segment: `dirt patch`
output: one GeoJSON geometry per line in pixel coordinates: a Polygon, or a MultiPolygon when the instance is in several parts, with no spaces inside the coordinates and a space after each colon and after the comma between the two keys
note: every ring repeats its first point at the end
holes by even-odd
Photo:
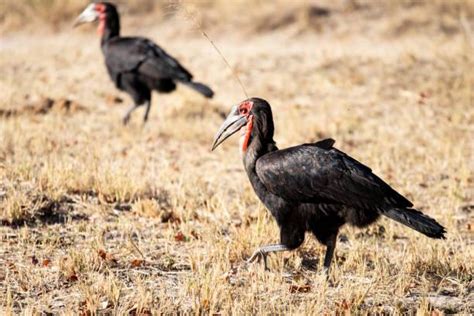
{"type": "Polygon", "coordinates": [[[276,31],[296,24],[300,30],[311,30],[317,32],[322,31],[323,27],[329,27],[330,25],[328,18],[331,18],[331,12],[329,8],[313,5],[306,5],[304,6],[296,6],[280,14],[275,14],[272,12],[252,24],[252,32],[258,32],[256,33],[265,32],[276,31]]]}
{"type": "Polygon", "coordinates": [[[23,212],[24,216],[7,219],[5,218],[0,220],[1,226],[8,226],[14,228],[18,228],[26,225],[30,227],[44,224],[48,225],[67,222],[69,220],[83,220],[87,219],[87,216],[74,212],[74,204],[76,204],[75,200],[67,196],[63,196],[58,199],[53,199],[46,195],[39,194],[32,197],[31,200],[24,204],[17,206],[23,212]]]}
{"type": "Polygon", "coordinates": [[[30,96],[25,96],[26,103],[17,109],[0,109],[0,117],[12,117],[24,115],[45,115],[51,112],[54,112],[62,114],[67,114],[81,112],[86,112],[88,109],[76,101],[65,98],[54,99],[49,97],[35,97],[30,100],[30,96]]]}
{"type": "Polygon", "coordinates": [[[124,102],[123,98],[120,97],[115,95],[109,94],[105,96],[105,100],[108,106],[114,106],[118,104],[122,104],[124,102]]]}

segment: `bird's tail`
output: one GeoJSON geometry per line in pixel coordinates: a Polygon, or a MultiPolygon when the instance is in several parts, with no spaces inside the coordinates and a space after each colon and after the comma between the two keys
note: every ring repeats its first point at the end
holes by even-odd
{"type": "Polygon", "coordinates": [[[441,239],[445,239],[444,235],[446,232],[445,228],[438,223],[437,221],[421,212],[414,209],[409,209],[393,208],[395,209],[385,210],[381,213],[390,218],[415,230],[429,237],[434,238],[441,239]]]}
{"type": "Polygon", "coordinates": [[[201,83],[197,82],[190,81],[188,82],[181,82],[184,84],[200,93],[204,96],[208,98],[212,98],[214,94],[214,92],[207,86],[201,83]]]}

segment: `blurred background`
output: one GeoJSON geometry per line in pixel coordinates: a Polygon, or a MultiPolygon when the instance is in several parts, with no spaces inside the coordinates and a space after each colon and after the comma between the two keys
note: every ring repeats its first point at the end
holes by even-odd
{"type": "MultiPolygon", "coordinates": [[[[118,4],[128,31],[133,27],[145,28],[159,24],[175,22],[180,9],[184,6],[206,30],[218,32],[232,31],[233,34],[251,35],[256,33],[279,32],[291,28],[298,34],[306,31],[318,33],[330,31],[342,36],[357,32],[366,32],[366,36],[373,35],[398,36],[412,32],[421,32],[449,36],[463,31],[459,21],[460,17],[470,22],[474,14],[474,3],[470,0],[434,0],[430,1],[416,0],[382,0],[378,1],[364,0],[303,0],[293,1],[243,0],[159,1],[149,0],[121,1],[112,1],[118,4]],[[376,23],[369,27],[363,21],[376,23]]],[[[21,1],[9,0],[1,0],[0,29],[4,35],[20,31],[33,32],[60,31],[69,26],[72,20],[89,2],[81,0],[25,0],[21,1]]],[[[185,27],[177,28],[179,32],[186,32],[185,27]]]]}

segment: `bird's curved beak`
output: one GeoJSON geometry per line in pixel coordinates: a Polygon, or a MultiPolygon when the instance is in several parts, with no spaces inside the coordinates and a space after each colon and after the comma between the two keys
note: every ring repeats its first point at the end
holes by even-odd
{"type": "Polygon", "coordinates": [[[239,130],[249,122],[246,116],[239,113],[237,106],[234,106],[230,112],[226,119],[219,129],[214,139],[212,147],[212,152],[216,148],[228,138],[239,130]]]}
{"type": "Polygon", "coordinates": [[[73,27],[77,27],[79,25],[84,23],[88,23],[96,21],[99,17],[99,13],[96,11],[94,2],[93,4],[92,2],[91,4],[87,6],[83,12],[77,17],[73,25],[73,27]]]}

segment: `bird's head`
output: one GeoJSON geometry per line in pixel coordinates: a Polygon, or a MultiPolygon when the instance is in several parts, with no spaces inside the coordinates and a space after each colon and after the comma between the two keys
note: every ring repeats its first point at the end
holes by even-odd
{"type": "Polygon", "coordinates": [[[242,152],[246,152],[251,143],[257,138],[261,142],[273,142],[273,132],[274,134],[273,120],[271,108],[268,102],[260,98],[251,98],[241,102],[237,105],[233,106],[226,119],[219,129],[214,139],[212,150],[216,148],[228,138],[243,128],[242,141],[241,146],[242,152]]]}
{"type": "Polygon", "coordinates": [[[77,18],[74,23],[74,27],[84,23],[91,23],[99,20],[98,33],[101,35],[103,35],[107,22],[117,21],[113,23],[118,27],[118,23],[119,17],[117,9],[115,5],[111,3],[107,2],[96,2],[88,5],[84,10],[77,18]]]}

